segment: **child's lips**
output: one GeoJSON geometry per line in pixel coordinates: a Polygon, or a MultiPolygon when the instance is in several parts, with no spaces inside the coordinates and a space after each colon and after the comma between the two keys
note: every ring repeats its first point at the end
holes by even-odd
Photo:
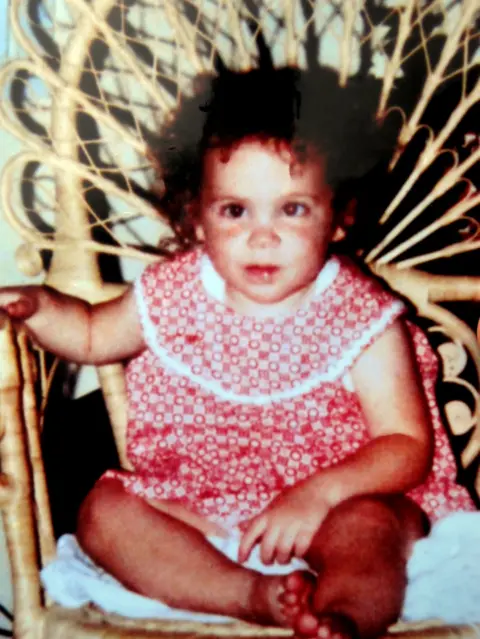
{"type": "Polygon", "coordinates": [[[269,264],[251,264],[244,267],[244,269],[249,279],[256,282],[267,283],[271,283],[276,275],[280,270],[280,266],[269,264]]]}

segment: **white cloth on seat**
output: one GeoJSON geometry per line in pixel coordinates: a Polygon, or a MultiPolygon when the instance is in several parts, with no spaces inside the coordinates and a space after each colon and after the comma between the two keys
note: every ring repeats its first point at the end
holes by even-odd
{"type": "MultiPolygon", "coordinates": [[[[417,542],[408,564],[408,584],[402,617],[406,621],[417,621],[434,618],[453,624],[480,622],[480,512],[452,514],[437,522],[428,537],[417,542]]],[[[154,618],[203,621],[228,622],[228,618],[215,615],[195,613],[174,609],[162,603],[131,592],[91,561],[80,548],[74,535],[65,535],[58,540],[58,557],[42,571],[42,580],[47,591],[54,601],[68,607],[78,607],[90,602],[109,612],[136,618],[154,618]]],[[[266,566],[261,561],[256,547],[247,565],[266,574],[284,574],[296,569],[305,568],[305,563],[296,559],[287,566],[266,566]]],[[[234,561],[237,557],[239,541],[238,535],[233,535],[226,539],[216,537],[208,538],[213,545],[234,561]]]]}
{"type": "Polygon", "coordinates": [[[402,618],[407,621],[413,621],[434,618],[442,619],[451,624],[472,623],[480,623],[480,512],[460,512],[449,515],[435,523],[429,536],[416,542],[413,553],[408,564],[408,584],[402,618]]]}
{"type": "MultiPolygon", "coordinates": [[[[156,618],[172,620],[188,620],[204,622],[230,622],[231,618],[217,615],[191,612],[172,608],[157,600],[150,599],[126,589],[123,585],[93,562],[81,549],[74,535],[63,535],[57,542],[57,558],[42,570],[41,577],[44,586],[51,598],[56,602],[66,607],[79,607],[88,603],[93,603],[107,612],[111,612],[134,618],[156,618]]],[[[268,566],[262,563],[256,546],[248,561],[244,565],[265,574],[287,574],[292,571],[307,568],[306,562],[295,558],[287,565],[278,565],[268,566]]],[[[239,533],[232,533],[228,538],[216,537],[208,537],[211,544],[226,556],[236,562],[239,548],[239,533]]]]}

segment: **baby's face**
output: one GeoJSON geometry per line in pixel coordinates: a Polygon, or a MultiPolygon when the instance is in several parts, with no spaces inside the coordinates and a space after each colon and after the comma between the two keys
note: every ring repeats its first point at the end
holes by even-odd
{"type": "Polygon", "coordinates": [[[225,162],[221,149],[212,149],[206,154],[203,181],[199,198],[198,237],[205,242],[205,248],[216,269],[225,281],[227,302],[239,312],[260,317],[296,310],[310,291],[315,279],[325,262],[327,249],[332,233],[332,215],[330,207],[330,192],[325,183],[322,163],[318,156],[313,156],[302,163],[294,163],[291,171],[293,156],[287,147],[284,152],[258,141],[246,141],[233,149],[225,162]]]}

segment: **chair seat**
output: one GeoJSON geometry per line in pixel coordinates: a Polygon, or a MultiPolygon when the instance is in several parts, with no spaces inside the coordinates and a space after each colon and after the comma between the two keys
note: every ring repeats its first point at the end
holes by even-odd
{"type": "MultiPolygon", "coordinates": [[[[43,620],[44,624],[42,638],[49,639],[63,639],[70,636],[80,639],[151,639],[155,637],[159,639],[194,639],[198,637],[205,639],[224,637],[231,639],[249,637],[254,639],[268,637],[275,639],[283,637],[293,637],[292,631],[288,629],[262,627],[242,622],[220,624],[183,621],[138,620],[105,613],[92,606],[86,606],[79,609],[69,609],[53,604],[45,611],[43,620]]],[[[480,624],[445,626],[441,620],[429,620],[422,622],[412,623],[398,622],[389,629],[388,637],[398,639],[443,639],[461,637],[461,639],[477,639],[480,635],[480,624]]]]}
{"type": "Polygon", "coordinates": [[[291,629],[285,629],[262,627],[242,622],[221,623],[221,624],[186,621],[137,620],[103,612],[92,606],[85,606],[79,609],[69,609],[56,605],[52,605],[44,612],[44,630],[43,637],[50,639],[63,639],[70,636],[80,639],[87,638],[110,639],[140,639],[156,637],[163,639],[173,638],[216,637],[226,637],[233,639],[244,637],[262,638],[267,637],[276,638],[293,636],[291,629]]]}

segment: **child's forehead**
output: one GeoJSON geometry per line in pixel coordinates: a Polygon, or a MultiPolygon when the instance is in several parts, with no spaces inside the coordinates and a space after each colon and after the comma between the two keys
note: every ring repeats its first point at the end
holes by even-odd
{"type": "Polygon", "coordinates": [[[247,138],[226,146],[213,146],[205,152],[203,164],[203,183],[217,179],[233,173],[252,173],[256,175],[252,168],[264,169],[268,168],[277,172],[282,171],[287,172],[292,176],[297,176],[314,171],[318,177],[324,178],[324,159],[312,145],[301,143],[291,143],[285,140],[269,139],[247,138]]]}

